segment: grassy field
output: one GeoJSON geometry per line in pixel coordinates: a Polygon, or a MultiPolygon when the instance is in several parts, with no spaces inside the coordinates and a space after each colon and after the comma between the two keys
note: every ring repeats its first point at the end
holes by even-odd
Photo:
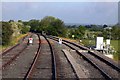
{"type": "Polygon", "coordinates": [[[118,42],[120,42],[120,40],[112,40],[111,42],[111,46],[113,46],[114,47],[117,52],[119,47],[118,45],[118,42]]]}
{"type": "MultiPolygon", "coordinates": [[[[87,46],[88,46],[90,45],[95,46],[95,40],[82,40],[82,43],[87,46]]],[[[120,40],[111,40],[111,46],[114,47],[114,48],[117,52],[119,47],[118,45],[118,42],[120,42],[120,40]]]]}
{"type": "MultiPolygon", "coordinates": [[[[111,40],[111,45],[114,49],[114,50],[117,52],[113,53],[113,59],[117,61],[119,61],[120,59],[120,52],[119,54],[120,50],[120,45],[119,47],[120,43],[120,40],[111,40]],[[119,51],[119,52],[118,53],[118,51],[119,51]]],[[[94,46],[95,46],[95,40],[83,40],[83,42],[82,43],[87,46],[91,45],[94,46]]],[[[105,41],[104,40],[104,42],[105,42],[105,41]]]]}
{"type": "MultiPolygon", "coordinates": [[[[85,46],[96,46],[95,38],[94,40],[88,40],[84,39],[86,40],[82,40],[82,44],[85,46]]],[[[120,50],[119,44],[120,46],[120,40],[111,40],[111,46],[116,50],[114,51],[118,51],[118,48],[120,50]]],[[[60,37],[63,39],[68,40],[74,42],[79,42],[79,40],[76,40],[65,38],[60,37]]],[[[104,41],[105,43],[105,40],[104,41]]]]}

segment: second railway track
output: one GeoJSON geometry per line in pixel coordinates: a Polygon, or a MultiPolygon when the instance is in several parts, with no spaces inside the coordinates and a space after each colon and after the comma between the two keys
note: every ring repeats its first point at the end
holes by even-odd
{"type": "MultiPolygon", "coordinates": [[[[103,76],[107,79],[111,80],[114,79],[118,79],[119,78],[120,70],[119,72],[119,67],[113,64],[100,56],[97,55],[90,51],[86,48],[73,43],[65,40],[63,40],[63,44],[64,44],[73,49],[77,51],[76,52],[80,55],[86,60],[99,70],[103,76]],[[77,49],[75,48],[78,47],[77,49]],[[78,49],[79,47],[79,51],[78,49]],[[86,52],[83,52],[84,51],[86,52]]],[[[58,41],[58,38],[52,37],[47,36],[50,38],[54,40],[58,41]]]]}

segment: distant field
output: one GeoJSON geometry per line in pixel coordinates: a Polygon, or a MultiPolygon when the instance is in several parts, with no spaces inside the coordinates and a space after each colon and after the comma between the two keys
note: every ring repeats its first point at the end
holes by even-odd
{"type": "MultiPolygon", "coordinates": [[[[95,40],[82,40],[82,43],[87,46],[91,45],[94,46],[95,46],[95,40]]],[[[117,52],[119,47],[118,45],[118,41],[120,44],[120,40],[111,40],[111,46],[113,46],[114,47],[117,52]]]]}
{"type": "Polygon", "coordinates": [[[120,40],[113,40],[112,39],[111,44],[115,49],[117,52],[119,47],[118,45],[118,42],[120,42],[120,40]]]}

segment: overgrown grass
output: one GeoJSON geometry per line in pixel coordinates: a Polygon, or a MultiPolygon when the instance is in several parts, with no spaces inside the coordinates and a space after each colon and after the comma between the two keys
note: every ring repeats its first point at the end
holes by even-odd
{"type": "MultiPolygon", "coordinates": [[[[90,46],[88,45],[95,46],[95,40],[82,40],[82,43],[86,46],[90,46]]],[[[111,46],[113,46],[116,52],[117,51],[118,51],[119,46],[118,45],[118,41],[120,42],[120,40],[116,40],[111,40],[111,46]]]]}
{"type": "Polygon", "coordinates": [[[11,42],[11,45],[14,45],[18,43],[20,39],[27,35],[28,34],[20,34],[20,35],[13,38],[11,42]]]}
{"type": "MultiPolygon", "coordinates": [[[[120,61],[120,46],[119,46],[120,44],[120,40],[111,40],[111,45],[114,49],[116,52],[113,53],[113,56],[114,60],[118,61],[119,59],[120,61]]],[[[90,46],[95,46],[95,40],[81,40],[84,42],[82,42],[85,46],[89,46],[92,45],[90,46]]],[[[104,41],[105,43],[105,40],[104,41]]]]}
{"type": "Polygon", "coordinates": [[[95,46],[95,40],[89,40],[85,39],[81,41],[83,42],[82,43],[86,46],[95,46]]]}
{"type": "Polygon", "coordinates": [[[0,45],[0,52],[3,51],[8,48],[18,43],[20,39],[27,35],[28,34],[20,34],[19,36],[12,38],[12,39],[9,45],[4,46],[0,45]]]}
{"type": "Polygon", "coordinates": [[[115,48],[116,52],[113,53],[114,60],[119,61],[120,59],[120,40],[116,41],[118,40],[114,41],[116,44],[113,44],[115,48]]]}
{"type": "Polygon", "coordinates": [[[118,52],[113,53],[114,60],[119,61],[120,59],[120,52],[116,51],[118,52]]]}
{"type": "Polygon", "coordinates": [[[120,40],[113,40],[112,39],[111,44],[114,48],[117,52],[118,50],[119,45],[118,47],[118,41],[120,41],[120,40]]]}

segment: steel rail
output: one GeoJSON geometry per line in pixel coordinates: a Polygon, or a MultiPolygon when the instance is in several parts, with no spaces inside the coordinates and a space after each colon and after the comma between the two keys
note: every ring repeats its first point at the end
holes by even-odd
{"type": "MultiPolygon", "coordinates": [[[[103,76],[108,80],[112,80],[112,77],[110,76],[98,66],[92,61],[84,55],[82,54],[77,50],[73,47],[64,42],[62,43],[69,47],[75,50],[76,50],[77,53],[84,57],[84,59],[85,59],[89,62],[102,73],[103,76]]],[[[47,37],[56,41],[57,41],[59,40],[51,37],[47,37]]]]}
{"type": "MultiPolygon", "coordinates": [[[[27,72],[27,73],[24,78],[24,80],[28,80],[26,79],[30,78],[31,75],[34,67],[38,59],[40,53],[41,47],[41,42],[39,34],[37,34],[39,38],[40,44],[39,42],[39,47],[37,51],[37,53],[34,58],[32,63],[28,71],[27,72]]],[[[43,35],[42,35],[46,40],[48,42],[50,49],[51,53],[52,65],[52,80],[56,80],[57,79],[56,74],[56,63],[55,56],[52,46],[47,38],[43,35]]]]}
{"type": "Polygon", "coordinates": [[[56,80],[57,78],[56,63],[56,61],[54,52],[52,46],[50,42],[46,37],[46,36],[43,35],[44,37],[47,41],[49,45],[51,53],[52,65],[52,80],[56,80]]]}
{"type": "MultiPolygon", "coordinates": [[[[8,52],[12,50],[16,47],[20,45],[20,43],[17,43],[17,44],[13,46],[7,50],[5,50],[2,54],[2,56],[6,55],[8,52]]],[[[23,37],[22,40],[23,41],[28,35],[27,35],[23,37]]]]}
{"type": "MultiPolygon", "coordinates": [[[[109,61],[96,54],[94,53],[96,52],[93,52],[89,49],[85,47],[74,43],[66,40],[63,40],[63,41],[71,44],[75,46],[81,48],[79,49],[88,50],[88,54],[89,53],[94,56],[101,60],[103,62],[110,66],[117,71],[120,72],[120,67],[113,64],[109,61]]],[[[55,37],[55,35],[53,38],[56,39],[60,39],[55,37]]],[[[52,36],[51,35],[51,37],[52,37],[52,36]]]]}
{"type": "Polygon", "coordinates": [[[39,39],[39,46],[36,54],[30,67],[29,68],[29,69],[24,77],[24,79],[22,80],[28,80],[26,79],[30,78],[31,75],[34,67],[36,63],[40,53],[41,47],[41,40],[39,34],[37,34],[37,35],[39,39]]]}
{"type": "MultiPolygon", "coordinates": [[[[4,64],[2,66],[3,69],[8,65],[12,63],[23,51],[27,48],[27,44],[23,49],[11,58],[9,59],[11,60],[9,60],[4,64]]],[[[4,56],[10,51],[16,47],[20,45],[19,42],[18,44],[9,49],[2,54],[2,58],[4,56]]],[[[31,36],[32,36],[32,35],[31,34],[31,36]]]]}

